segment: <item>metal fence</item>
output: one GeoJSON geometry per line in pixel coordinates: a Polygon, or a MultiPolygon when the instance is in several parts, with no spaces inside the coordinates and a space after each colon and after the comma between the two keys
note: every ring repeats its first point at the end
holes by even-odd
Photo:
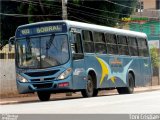
{"type": "Polygon", "coordinates": [[[9,47],[8,44],[6,45],[2,47],[1,46],[0,53],[0,59],[7,60],[14,59],[15,57],[14,58],[15,55],[14,46],[13,44],[12,49],[13,50],[9,51],[9,47]]]}

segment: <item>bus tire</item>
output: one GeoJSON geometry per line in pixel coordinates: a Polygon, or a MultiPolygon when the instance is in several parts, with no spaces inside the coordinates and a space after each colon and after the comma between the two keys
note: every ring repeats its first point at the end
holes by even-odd
{"type": "Polygon", "coordinates": [[[51,93],[50,92],[40,91],[38,92],[37,92],[39,100],[42,101],[49,101],[51,93]]]}
{"type": "Polygon", "coordinates": [[[88,75],[86,88],[85,89],[81,91],[82,96],[85,97],[90,97],[97,96],[98,92],[98,89],[96,89],[94,83],[93,78],[89,75],[88,75]]]}
{"type": "Polygon", "coordinates": [[[132,94],[134,91],[134,78],[132,74],[130,72],[128,75],[128,82],[129,86],[127,87],[121,87],[117,88],[118,93],[121,94],[132,94]]]}
{"type": "Polygon", "coordinates": [[[98,89],[94,89],[93,96],[94,97],[96,97],[98,94],[98,89]]]}

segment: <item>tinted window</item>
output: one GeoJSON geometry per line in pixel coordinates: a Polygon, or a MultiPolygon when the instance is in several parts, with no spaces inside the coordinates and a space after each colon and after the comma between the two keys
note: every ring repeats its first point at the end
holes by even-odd
{"type": "Polygon", "coordinates": [[[118,54],[118,50],[117,46],[116,35],[112,34],[107,34],[109,33],[105,34],[105,38],[107,45],[107,50],[109,54],[118,54]]]}
{"type": "Polygon", "coordinates": [[[92,32],[91,31],[83,30],[82,32],[84,43],[84,51],[89,53],[93,53],[94,51],[94,45],[92,37],[93,38],[92,36],[92,32]]]}
{"type": "Polygon", "coordinates": [[[104,34],[103,33],[95,32],[94,33],[94,42],[100,42],[104,43],[105,42],[104,38],[104,34]]]}
{"type": "Polygon", "coordinates": [[[128,42],[130,55],[133,56],[138,56],[138,49],[137,42],[136,38],[132,37],[128,37],[128,42]]]}
{"type": "Polygon", "coordinates": [[[116,35],[112,34],[105,34],[106,42],[109,43],[117,44],[116,39],[116,35]]]}
{"type": "Polygon", "coordinates": [[[118,40],[117,38],[118,42],[118,44],[127,45],[127,40],[125,36],[117,36],[118,40]]]}
{"type": "Polygon", "coordinates": [[[124,36],[117,36],[118,44],[118,53],[122,55],[128,55],[129,53],[128,47],[127,38],[124,36]]]}
{"type": "Polygon", "coordinates": [[[72,52],[75,53],[82,53],[83,52],[82,49],[81,37],[80,33],[74,33],[73,36],[74,34],[74,38],[76,42],[75,44],[72,44],[72,52]]]}
{"type": "Polygon", "coordinates": [[[141,56],[145,56],[145,57],[149,56],[147,43],[146,39],[142,38],[138,38],[138,43],[139,55],[141,56]]]}
{"type": "Polygon", "coordinates": [[[82,31],[83,35],[83,40],[86,41],[93,41],[92,38],[92,32],[90,31],[84,30],[82,31]]]}
{"type": "Polygon", "coordinates": [[[95,53],[106,54],[107,52],[105,51],[107,51],[105,42],[104,35],[103,33],[95,32],[94,33],[94,39],[95,49],[95,53]]]}

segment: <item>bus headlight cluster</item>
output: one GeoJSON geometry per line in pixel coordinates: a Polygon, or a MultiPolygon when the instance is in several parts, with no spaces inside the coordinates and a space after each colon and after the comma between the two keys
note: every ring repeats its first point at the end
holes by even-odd
{"type": "Polygon", "coordinates": [[[16,76],[19,81],[25,83],[23,82],[28,82],[27,79],[26,79],[20,75],[18,74],[16,74],[16,76]]]}
{"type": "Polygon", "coordinates": [[[69,68],[62,73],[61,74],[61,75],[57,78],[61,80],[67,78],[68,76],[68,74],[69,76],[72,71],[72,68],[69,68]]]}

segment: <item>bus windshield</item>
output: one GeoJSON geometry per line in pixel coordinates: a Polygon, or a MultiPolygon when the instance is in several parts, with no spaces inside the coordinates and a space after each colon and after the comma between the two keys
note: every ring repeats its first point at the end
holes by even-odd
{"type": "Polygon", "coordinates": [[[56,35],[52,34],[54,35],[42,36],[34,37],[19,39],[17,39],[16,43],[16,47],[17,57],[16,55],[17,66],[21,68],[42,68],[46,68],[56,66],[63,64],[67,62],[69,58],[68,45],[67,39],[67,35],[56,35]]]}

